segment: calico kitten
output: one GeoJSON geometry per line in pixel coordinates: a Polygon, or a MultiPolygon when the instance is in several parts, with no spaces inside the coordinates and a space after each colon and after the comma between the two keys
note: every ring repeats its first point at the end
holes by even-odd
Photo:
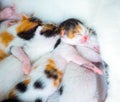
{"type": "Polygon", "coordinates": [[[100,55],[99,45],[97,40],[97,36],[95,32],[94,30],[93,32],[93,30],[89,28],[85,25],[79,20],[74,18],[69,18],[71,19],[68,19],[62,22],[59,26],[59,31],[60,33],[62,38],[61,39],[66,43],[73,45],[75,45],[75,46],[80,54],[87,59],[93,62],[100,62],[102,61],[100,55]]]}
{"type": "Polygon", "coordinates": [[[57,26],[52,24],[43,24],[42,21],[37,18],[33,17],[29,18],[25,16],[23,16],[21,21],[18,23],[10,27],[4,31],[0,32],[0,60],[1,60],[8,56],[10,52],[15,56],[21,61],[23,65],[23,69],[26,75],[27,74],[31,71],[30,70],[31,65],[30,61],[32,61],[32,62],[39,58],[40,56],[48,52],[53,50],[56,45],[57,41],[59,41],[59,36],[57,34],[57,26]]]}
{"type": "MultiPolygon", "coordinates": [[[[93,65],[93,64],[82,57],[80,56],[74,47],[63,42],[61,42],[57,47],[56,49],[49,53],[45,55],[40,57],[33,65],[31,73],[29,74],[27,78],[26,78],[21,82],[16,85],[13,89],[13,90],[10,91],[9,95],[8,95],[10,99],[15,98],[23,102],[37,102],[35,101],[42,102],[46,102],[46,101],[50,95],[52,95],[58,88],[62,80],[63,75],[67,67],[66,67],[71,61],[75,63],[79,66],[84,69],[82,66],[84,63],[88,64],[90,71],[86,69],[86,72],[90,72],[91,73],[95,76],[95,73],[93,73],[90,70],[93,70],[94,71],[99,74],[102,74],[102,71],[98,68],[93,65]]],[[[79,70],[79,67],[78,68],[79,70]]]]}

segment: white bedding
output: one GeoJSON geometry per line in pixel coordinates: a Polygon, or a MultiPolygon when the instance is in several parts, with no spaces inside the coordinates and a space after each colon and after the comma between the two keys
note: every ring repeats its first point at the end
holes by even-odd
{"type": "Polygon", "coordinates": [[[98,34],[99,41],[101,49],[102,56],[104,60],[108,63],[109,67],[110,67],[109,72],[110,87],[108,97],[109,98],[105,101],[108,102],[120,102],[120,93],[119,95],[120,89],[120,76],[119,78],[120,72],[119,66],[120,56],[120,34],[119,36],[120,30],[120,0],[0,0],[3,2],[3,6],[6,6],[12,3],[10,2],[12,1],[15,3],[16,7],[18,10],[18,12],[24,12],[29,14],[33,14],[39,17],[43,20],[47,22],[53,22],[58,23],[68,18],[74,17],[82,20],[90,26],[94,28],[98,34]]]}

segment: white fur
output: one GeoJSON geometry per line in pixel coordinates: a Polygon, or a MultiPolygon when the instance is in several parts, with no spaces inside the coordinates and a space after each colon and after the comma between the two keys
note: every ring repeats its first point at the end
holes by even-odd
{"type": "MultiPolygon", "coordinates": [[[[31,81],[28,85],[28,90],[26,92],[22,93],[16,91],[16,94],[19,99],[25,102],[27,101],[31,101],[32,102],[36,100],[38,98],[42,99],[42,102],[46,102],[47,98],[51,95],[56,91],[58,87],[55,87],[53,83],[53,79],[47,78],[46,74],[44,73],[46,65],[47,65],[48,61],[48,59],[53,59],[55,61],[56,67],[57,68],[63,72],[64,72],[66,64],[67,64],[67,62],[64,58],[60,56],[62,54],[58,53],[57,53],[59,49],[54,52],[48,53],[47,55],[43,56],[33,64],[33,68],[37,66],[37,68],[32,70],[32,71],[28,77],[29,79],[30,77],[31,81]],[[45,87],[46,88],[40,89],[35,89],[33,86],[34,82],[38,80],[41,81],[44,83],[45,87]]],[[[70,52],[72,51],[70,50],[69,50],[70,52]]],[[[64,50],[65,52],[65,49],[64,50]]]]}
{"type": "Polygon", "coordinates": [[[34,64],[33,67],[36,66],[38,66],[36,70],[33,70],[31,74],[29,76],[31,79],[31,81],[29,85],[28,86],[28,90],[24,93],[23,94],[18,92],[17,95],[19,98],[25,102],[28,101],[32,101],[30,102],[36,101],[34,100],[38,98],[42,99],[42,102],[46,102],[47,98],[56,91],[58,87],[55,87],[53,83],[53,79],[47,78],[47,77],[44,72],[46,64],[47,64],[47,61],[49,58],[54,60],[56,64],[58,69],[62,71],[65,67],[66,64],[63,64],[63,62],[65,63],[63,58],[57,57],[59,56],[54,56],[53,54],[49,54],[49,55],[42,57],[37,61],[38,62],[34,64]],[[45,86],[45,88],[41,89],[35,89],[33,86],[34,82],[38,80],[41,81],[42,81],[45,86]],[[59,64],[62,63],[62,66],[59,64]]]}
{"type": "Polygon", "coordinates": [[[58,92],[54,94],[50,97],[49,98],[47,102],[103,102],[105,100],[106,94],[106,86],[104,82],[102,83],[100,83],[101,88],[97,88],[99,87],[98,84],[98,80],[101,81],[101,82],[103,81],[105,76],[104,77],[98,76],[91,72],[85,69],[84,69],[78,65],[77,65],[73,63],[69,63],[66,68],[65,75],[64,73],[63,79],[61,85],[63,87],[63,91],[61,95],[58,93],[60,92],[58,92]],[[100,80],[99,79],[100,77],[100,80]]]}
{"type": "Polygon", "coordinates": [[[15,85],[16,84],[24,77],[24,74],[21,68],[21,64],[15,57],[11,55],[12,56],[7,57],[7,58],[0,62],[0,101],[5,98],[9,96],[7,96],[8,94],[8,93],[15,85]]]}
{"type": "MultiPolygon", "coordinates": [[[[63,79],[63,86],[65,87],[64,94],[62,98],[60,98],[60,102],[74,102],[73,100],[76,99],[76,102],[79,102],[80,99],[84,101],[81,102],[88,102],[84,100],[89,100],[92,102],[97,102],[101,96],[102,94],[103,96],[101,100],[105,98],[106,93],[106,89],[104,85],[101,83],[100,83],[102,86],[100,94],[99,94],[96,77],[95,73],[92,72],[79,66],[80,65],[70,64],[67,67],[68,62],[71,63],[70,61],[77,53],[74,47],[71,46],[63,43],[61,43],[53,52],[49,53],[46,55],[41,57],[39,60],[34,63],[33,68],[37,66],[37,68],[32,70],[31,74],[27,77],[31,79],[31,81],[28,85],[27,91],[23,93],[16,91],[16,95],[20,100],[25,101],[23,102],[29,101],[33,102],[34,101],[38,98],[42,99],[43,102],[45,102],[48,98],[51,95],[59,88],[54,86],[53,85],[53,80],[46,77],[44,71],[47,64],[48,59],[52,59],[55,61],[56,67],[64,73],[65,72],[65,75],[63,79]],[[33,86],[34,82],[38,80],[44,82],[45,88],[41,89],[35,89],[33,86]],[[82,95],[85,90],[86,92],[86,93],[84,97],[82,95]],[[71,99],[67,97],[66,98],[66,94],[68,97],[69,95],[72,96],[71,99]],[[67,92],[65,91],[70,91],[71,89],[71,93],[67,92]],[[71,100],[72,101],[65,101],[67,100],[71,100]],[[75,68],[75,72],[73,71],[75,68]],[[69,71],[66,71],[64,70],[68,70],[69,71]],[[69,70],[70,68],[72,70],[69,70]]],[[[104,81],[106,80],[102,79],[100,79],[104,81]]],[[[106,83],[107,82],[103,83],[106,84],[106,83]]]]}
{"type": "Polygon", "coordinates": [[[34,61],[40,57],[40,56],[45,54],[53,50],[54,49],[54,45],[55,45],[57,41],[60,37],[59,35],[54,36],[50,37],[45,37],[44,35],[40,35],[40,32],[42,28],[43,27],[39,26],[36,31],[35,33],[35,37],[34,35],[33,39],[30,40],[25,42],[25,46],[23,48],[24,50],[32,61],[34,61]]]}
{"type": "Polygon", "coordinates": [[[9,53],[11,47],[14,46],[22,47],[25,52],[29,57],[31,61],[35,61],[36,60],[42,55],[53,50],[54,48],[54,44],[55,46],[56,42],[59,38],[59,36],[58,35],[50,37],[45,37],[44,35],[40,35],[40,32],[42,28],[42,26],[40,26],[36,29],[34,37],[29,40],[25,40],[21,38],[20,38],[17,36],[16,27],[20,24],[18,23],[12,26],[5,30],[7,31],[14,36],[15,36],[14,40],[11,42],[10,43],[8,47],[7,48],[1,45],[0,45],[3,50],[8,53],[9,53]]]}

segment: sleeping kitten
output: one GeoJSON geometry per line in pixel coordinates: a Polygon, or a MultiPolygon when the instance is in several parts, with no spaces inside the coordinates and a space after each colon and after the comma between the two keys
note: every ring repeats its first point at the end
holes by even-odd
{"type": "Polygon", "coordinates": [[[81,55],[87,59],[92,62],[100,62],[102,61],[100,56],[99,45],[97,40],[97,36],[95,32],[93,31],[91,30],[93,29],[88,29],[82,22],[77,19],[71,18],[72,19],[68,19],[62,22],[59,27],[61,36],[62,37],[61,39],[66,43],[73,45],[75,45],[76,48],[80,54],[81,55]]]}
{"type": "MultiPolygon", "coordinates": [[[[42,102],[46,102],[46,101],[50,95],[51,95],[57,90],[59,85],[60,85],[63,75],[63,74],[66,69],[67,64],[71,63],[71,61],[76,63],[79,64],[77,65],[82,67],[76,67],[79,69],[80,68],[84,70],[84,67],[81,66],[85,63],[92,65],[93,66],[88,66],[90,67],[85,71],[92,73],[93,76],[95,76],[95,73],[93,73],[89,70],[88,69],[90,69],[94,71],[96,71],[96,73],[101,74],[101,70],[97,69],[93,64],[80,56],[74,47],[63,42],[60,42],[62,43],[58,45],[56,49],[49,53],[39,58],[39,60],[34,63],[32,69],[31,73],[29,74],[27,78],[20,83],[18,83],[8,95],[10,99],[14,99],[18,100],[22,102],[34,102],[38,101],[42,102]]],[[[96,81],[92,79],[92,78],[90,79],[94,81],[96,81]]],[[[89,77],[90,76],[86,77],[88,79],[89,77]]],[[[78,78],[80,78],[79,75],[78,78]]],[[[95,79],[95,77],[93,78],[95,79]]],[[[5,102],[4,100],[3,102],[5,102]]],[[[72,73],[71,74],[72,76],[72,73]]]]}
{"type": "Polygon", "coordinates": [[[59,41],[59,36],[57,34],[57,30],[56,32],[57,27],[55,25],[51,24],[44,24],[38,19],[33,17],[29,18],[23,16],[22,20],[18,23],[10,27],[4,31],[3,30],[0,34],[0,58],[1,60],[8,56],[10,52],[15,56],[21,61],[23,65],[23,69],[26,75],[27,74],[31,71],[30,70],[31,65],[30,61],[32,61],[32,62],[39,58],[40,56],[50,51],[52,51],[58,42],[56,41],[59,41]]]}

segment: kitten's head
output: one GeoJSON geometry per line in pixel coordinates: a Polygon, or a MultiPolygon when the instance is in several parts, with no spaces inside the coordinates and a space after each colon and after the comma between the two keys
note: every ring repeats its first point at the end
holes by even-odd
{"type": "Polygon", "coordinates": [[[75,45],[79,44],[80,43],[85,43],[88,39],[88,30],[86,26],[85,25],[84,26],[82,22],[77,19],[71,18],[72,19],[68,19],[62,22],[59,27],[59,32],[61,36],[63,41],[70,44],[75,45]]]}
{"type": "Polygon", "coordinates": [[[56,91],[61,81],[61,79],[63,75],[61,71],[61,70],[58,69],[54,60],[52,59],[47,59],[47,63],[46,61],[44,66],[43,63],[39,64],[37,64],[33,65],[32,71],[29,76],[24,79],[24,80],[19,83],[10,91],[9,95],[9,99],[13,99],[18,100],[21,102],[46,102],[46,101],[48,98],[50,96],[56,91]]]}

